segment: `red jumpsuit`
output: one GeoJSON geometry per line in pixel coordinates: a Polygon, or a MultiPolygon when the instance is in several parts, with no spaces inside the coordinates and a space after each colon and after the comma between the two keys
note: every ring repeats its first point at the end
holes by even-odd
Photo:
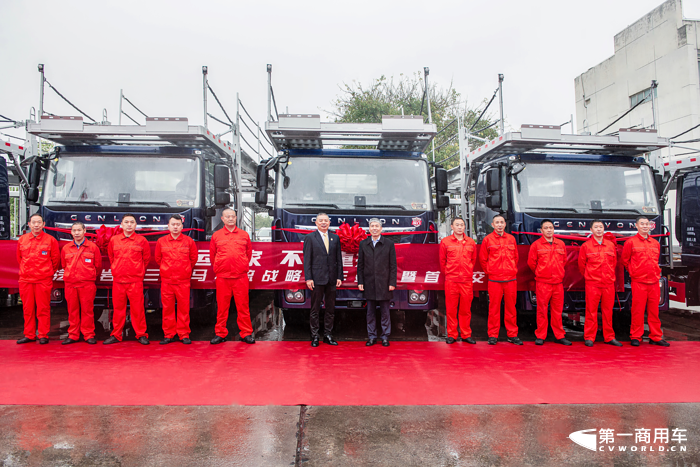
{"type": "Polygon", "coordinates": [[[538,339],[546,340],[548,328],[548,308],[551,302],[551,326],[556,339],[562,339],[566,336],[562,324],[562,316],[564,301],[563,279],[565,274],[566,257],[566,247],[563,241],[554,237],[551,243],[543,237],[532,243],[529,251],[528,264],[535,274],[536,282],[537,316],[537,328],[535,334],[538,339]]]}
{"type": "Polygon", "coordinates": [[[94,314],[94,301],[96,293],[96,280],[102,265],[102,255],[98,247],[92,242],[86,239],[78,247],[74,241],[64,246],[61,252],[61,260],[64,271],[65,294],[68,308],[69,320],[69,339],[78,340],[81,332],[86,340],[95,337],[94,314]]]}
{"type": "Polygon", "coordinates": [[[113,317],[113,328],[112,336],[121,341],[126,318],[127,298],[130,305],[131,320],[137,339],[141,337],[148,337],[145,317],[143,283],[145,272],[151,256],[150,247],[147,240],[143,237],[135,233],[128,237],[123,232],[109,239],[108,254],[110,260],[112,273],[114,279],[112,294],[114,310],[113,317]]]}
{"type": "Polygon", "coordinates": [[[622,260],[623,264],[630,274],[632,290],[631,323],[630,338],[641,340],[644,332],[644,316],[646,308],[649,331],[649,338],[654,341],[660,341],[663,337],[659,315],[660,288],[659,283],[661,272],[658,262],[660,254],[660,243],[648,235],[646,239],[639,233],[625,242],[622,253],[622,260]]]}
{"type": "Polygon", "coordinates": [[[445,278],[445,293],[448,337],[458,338],[458,323],[462,340],[472,336],[470,326],[473,295],[472,283],[473,279],[473,268],[477,258],[477,249],[474,240],[465,235],[461,241],[453,234],[443,239],[440,244],[439,255],[440,266],[445,278]]]}
{"type": "Polygon", "coordinates": [[[488,336],[497,338],[500,330],[500,310],[502,298],[505,302],[504,321],[508,337],[517,337],[518,332],[517,321],[517,314],[515,306],[517,295],[517,279],[518,252],[515,237],[505,232],[501,236],[494,231],[484,238],[479,253],[479,258],[484,271],[488,276],[489,311],[488,324],[488,336]]]}
{"type": "Polygon", "coordinates": [[[604,238],[600,244],[595,238],[591,238],[582,245],[579,251],[579,269],[585,280],[585,295],[586,305],[584,335],[585,340],[595,341],[598,328],[598,322],[597,315],[599,303],[601,307],[603,332],[605,343],[615,339],[612,323],[612,317],[615,298],[615,290],[617,255],[616,245],[611,241],[604,238]]]}
{"type": "Polygon", "coordinates": [[[33,340],[37,338],[37,320],[38,322],[38,338],[48,338],[48,333],[50,329],[50,302],[53,276],[60,266],[60,253],[58,243],[56,239],[42,231],[36,236],[30,232],[21,236],[18,241],[17,250],[17,259],[19,266],[19,289],[23,307],[24,323],[24,337],[33,340]]]}
{"type": "Polygon", "coordinates": [[[189,315],[190,307],[190,283],[192,271],[198,259],[198,249],[193,239],[180,233],[176,240],[170,233],[157,241],[155,252],[155,260],[160,267],[161,289],[161,299],[163,307],[163,329],[165,338],[173,338],[176,333],[181,339],[188,338],[190,333],[190,319],[189,315]],[[175,308],[177,299],[177,319],[175,308]]]}
{"type": "Polygon", "coordinates": [[[210,256],[216,278],[217,302],[217,323],[215,329],[216,335],[224,339],[228,333],[226,325],[228,318],[231,299],[233,295],[237,311],[237,322],[240,332],[240,336],[244,338],[253,332],[250,316],[248,291],[249,287],[248,273],[250,260],[252,256],[252,245],[248,233],[236,226],[231,232],[225,227],[213,234],[210,243],[210,256]]]}

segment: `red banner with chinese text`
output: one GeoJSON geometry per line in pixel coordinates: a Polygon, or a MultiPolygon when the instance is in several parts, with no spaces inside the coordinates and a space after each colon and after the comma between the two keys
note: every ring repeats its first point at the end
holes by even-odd
{"type": "MultiPolygon", "coordinates": [[[[249,274],[250,289],[292,289],[305,287],[302,243],[254,242],[249,274]]],[[[413,289],[440,290],[445,287],[439,264],[438,244],[396,244],[398,270],[397,289],[413,289]]],[[[18,289],[18,265],[16,259],[16,240],[0,241],[0,288],[18,289]]],[[[199,258],[192,275],[191,287],[195,289],[215,289],[214,275],[210,259],[208,242],[197,242],[199,258]]],[[[578,269],[578,246],[567,246],[567,262],[564,286],[566,290],[584,290],[584,281],[578,269]]],[[[519,257],[518,290],[535,290],[534,275],[527,265],[528,245],[518,245],[519,257]]],[[[356,288],[357,256],[343,252],[344,288],[356,288]]],[[[159,288],[159,268],[153,259],[147,269],[144,284],[146,288],[159,288]]],[[[105,288],[110,287],[113,280],[108,258],[104,256],[102,269],[97,282],[98,287],[105,288]]],[[[474,268],[474,291],[487,290],[487,278],[478,261],[474,268]]],[[[63,270],[59,270],[54,277],[54,287],[63,287],[63,270]]],[[[618,260],[618,290],[622,291],[623,269],[618,260]]],[[[149,243],[154,251],[156,243],[149,243]]],[[[59,242],[62,246],[68,242],[59,242]]]]}

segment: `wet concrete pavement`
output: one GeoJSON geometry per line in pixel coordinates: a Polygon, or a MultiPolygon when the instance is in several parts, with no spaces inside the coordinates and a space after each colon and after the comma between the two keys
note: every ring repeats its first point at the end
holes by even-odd
{"type": "Polygon", "coordinates": [[[656,404],[634,405],[613,405],[454,406],[388,407],[76,407],[0,406],[0,465],[7,466],[191,466],[195,465],[220,466],[501,466],[692,466],[700,464],[700,404],[656,404]],[[591,451],[567,439],[570,433],[580,430],[610,428],[616,433],[634,433],[638,429],[651,429],[650,443],[617,435],[599,451],[591,451]],[[685,429],[687,441],[653,442],[656,428],[685,429]]]}

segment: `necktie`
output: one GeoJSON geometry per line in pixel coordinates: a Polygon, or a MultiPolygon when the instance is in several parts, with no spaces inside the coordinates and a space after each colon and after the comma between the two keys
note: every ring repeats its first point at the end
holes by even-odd
{"type": "Polygon", "coordinates": [[[323,234],[323,239],[324,243],[327,253],[329,253],[329,243],[327,234],[323,234]]]}

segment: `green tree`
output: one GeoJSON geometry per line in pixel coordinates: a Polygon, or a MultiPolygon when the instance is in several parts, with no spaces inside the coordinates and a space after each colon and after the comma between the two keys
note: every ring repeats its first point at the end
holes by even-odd
{"type": "MultiPolygon", "coordinates": [[[[344,83],[341,87],[341,93],[333,102],[334,109],[330,113],[335,116],[337,122],[370,123],[380,123],[383,115],[400,115],[402,111],[406,115],[423,115],[427,123],[427,101],[423,101],[423,78],[417,73],[412,76],[399,75],[399,79],[381,77],[375,80],[367,87],[354,81],[350,84],[344,83]]],[[[455,119],[459,116],[467,129],[471,128],[488,101],[486,98],[479,108],[472,108],[461,98],[461,94],[451,85],[443,89],[433,84],[430,90],[431,115],[439,133],[434,141],[435,152],[433,160],[432,145],[425,149],[429,160],[443,163],[444,168],[451,168],[459,165],[457,133],[457,123],[455,119]]],[[[496,126],[477,133],[477,131],[494,123],[493,113],[489,112],[478,122],[473,132],[482,138],[491,139],[497,136],[496,126]]],[[[470,145],[473,150],[480,146],[482,142],[472,139],[470,145]]]]}

